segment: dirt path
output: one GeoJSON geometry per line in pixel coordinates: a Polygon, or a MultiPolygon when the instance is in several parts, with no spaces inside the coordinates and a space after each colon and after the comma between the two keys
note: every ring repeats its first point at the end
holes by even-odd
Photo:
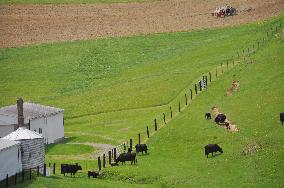
{"type": "Polygon", "coordinates": [[[165,1],[138,3],[96,4],[87,5],[85,4],[77,5],[0,5],[0,48],[21,46],[23,45],[43,43],[58,41],[64,41],[88,39],[93,39],[101,37],[124,36],[163,32],[186,31],[196,29],[227,26],[247,23],[269,18],[275,15],[284,9],[284,0],[229,0],[225,2],[243,11],[236,16],[223,19],[218,19],[210,14],[214,8],[224,4],[217,0],[206,0],[202,1],[190,0],[163,0],[165,1]]]}

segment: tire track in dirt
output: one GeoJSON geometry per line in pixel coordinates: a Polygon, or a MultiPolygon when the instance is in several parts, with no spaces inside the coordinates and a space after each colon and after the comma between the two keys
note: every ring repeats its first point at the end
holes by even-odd
{"type": "Polygon", "coordinates": [[[195,0],[165,0],[160,1],[139,3],[92,4],[71,4],[54,5],[50,4],[46,5],[0,5],[0,48],[14,47],[26,45],[63,41],[68,41],[92,39],[108,37],[113,37],[139,35],[154,33],[182,31],[187,31],[199,29],[221,27],[248,23],[273,17],[284,9],[284,0],[255,0],[251,1],[245,0],[229,0],[225,2],[242,11],[237,15],[232,17],[220,18],[212,17],[211,13],[215,7],[225,5],[218,0],[205,0],[200,2],[195,0]]]}

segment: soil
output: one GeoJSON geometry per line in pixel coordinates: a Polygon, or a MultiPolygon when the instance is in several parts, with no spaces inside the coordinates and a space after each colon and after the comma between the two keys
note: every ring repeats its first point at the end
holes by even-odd
{"type": "Polygon", "coordinates": [[[236,25],[253,22],[273,17],[284,9],[284,0],[230,0],[222,2],[218,0],[206,0],[202,1],[190,0],[162,0],[152,2],[134,3],[96,4],[60,4],[34,5],[30,4],[26,5],[0,5],[0,48],[13,47],[34,44],[46,43],[60,41],[69,41],[122,36],[128,36],[155,33],[168,32],[198,30],[197,29],[213,28],[236,25]],[[221,18],[213,17],[211,14],[215,8],[223,5],[226,3],[240,10],[236,16],[221,18]]]}
{"type": "MultiPolygon", "coordinates": [[[[234,124],[227,118],[226,118],[225,122],[222,124],[218,124],[222,127],[226,129],[231,132],[238,132],[239,130],[239,128],[234,124]],[[227,123],[227,127],[226,125],[227,123]]],[[[212,114],[214,119],[213,120],[219,115],[217,114],[221,114],[218,107],[214,106],[210,109],[212,110],[212,114]]]]}
{"type": "Polygon", "coordinates": [[[230,88],[227,90],[226,95],[228,96],[232,96],[233,94],[233,92],[237,91],[239,89],[240,85],[240,81],[233,81],[233,82],[230,88]]]}

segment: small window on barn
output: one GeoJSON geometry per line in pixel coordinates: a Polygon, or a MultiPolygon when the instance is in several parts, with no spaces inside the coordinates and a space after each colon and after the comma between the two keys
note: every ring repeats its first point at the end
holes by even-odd
{"type": "Polygon", "coordinates": [[[42,134],[42,128],[39,128],[39,133],[42,134]]]}

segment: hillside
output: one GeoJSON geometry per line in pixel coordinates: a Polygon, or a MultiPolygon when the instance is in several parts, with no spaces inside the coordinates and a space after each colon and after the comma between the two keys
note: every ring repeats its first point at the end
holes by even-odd
{"type": "MultiPolygon", "coordinates": [[[[98,143],[119,144],[127,139],[137,137],[137,133],[145,131],[147,124],[153,130],[153,119],[157,116],[160,128],[163,111],[169,118],[169,106],[173,107],[174,119],[152,136],[147,142],[150,154],[145,156],[139,156],[137,166],[128,165],[104,169],[102,180],[87,179],[86,175],[87,169],[97,169],[96,161],[90,156],[71,152],[70,159],[59,153],[61,149],[49,148],[46,162],[80,162],[84,169],[73,178],[58,175],[47,178],[40,178],[25,185],[29,187],[78,187],[83,183],[87,186],[114,187],[201,187],[205,185],[212,187],[280,187],[284,185],[283,160],[284,148],[283,129],[280,125],[279,114],[283,109],[284,103],[282,84],[284,80],[283,67],[284,56],[282,56],[284,35],[282,27],[276,34],[271,35],[271,28],[283,21],[283,15],[270,21],[235,27],[202,31],[152,35],[136,37],[105,39],[95,41],[73,42],[0,50],[2,79],[0,86],[6,89],[1,92],[1,106],[11,102],[21,92],[26,99],[66,108],[66,135],[71,136],[70,141],[78,151],[76,143],[83,145],[87,142],[98,143]],[[181,113],[177,113],[179,100],[184,107],[184,96],[199,77],[218,67],[219,77],[212,82],[207,90],[199,94],[181,113]],[[217,106],[240,128],[240,132],[232,133],[204,119],[204,113],[209,111],[213,106],[217,106]],[[232,57],[236,60],[236,52],[241,52],[264,38],[266,38],[251,56],[232,67],[232,57]],[[222,147],[225,153],[207,159],[204,155],[203,146],[209,143],[219,143],[222,147]],[[226,91],[235,79],[240,81],[240,89],[231,96],[225,96],[226,91]],[[220,62],[230,61],[230,70],[224,69],[225,73],[221,75],[220,62]],[[255,146],[259,148],[244,156],[243,151],[255,146]],[[248,60],[252,60],[253,64],[246,64],[248,60]],[[269,30],[269,42],[266,35],[269,30]],[[25,88],[18,87],[25,84],[25,88]],[[33,89],[36,85],[39,89],[33,89]]],[[[88,148],[81,148],[82,154],[91,152],[88,148]]],[[[62,144],[68,146],[65,152],[72,151],[72,145],[62,144]]],[[[144,132],[142,140],[147,138],[144,132]]]]}

